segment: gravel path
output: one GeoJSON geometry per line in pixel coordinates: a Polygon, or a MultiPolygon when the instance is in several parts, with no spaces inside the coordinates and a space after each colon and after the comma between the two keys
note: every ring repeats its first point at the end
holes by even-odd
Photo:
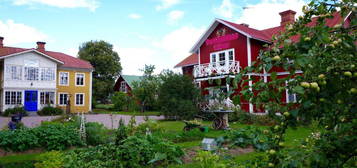
{"type": "MultiPolygon", "coordinates": [[[[122,118],[126,124],[128,123],[131,117],[130,115],[118,115],[102,114],[88,114],[90,115],[85,115],[86,117],[86,121],[89,122],[97,122],[101,123],[108,128],[112,129],[113,128],[117,128],[120,118],[122,118]]],[[[35,127],[41,124],[42,121],[50,121],[59,116],[27,116],[22,119],[22,121],[26,127],[35,127]]],[[[0,117],[0,130],[7,126],[8,122],[10,121],[10,117],[0,117]]],[[[135,118],[137,123],[141,123],[144,122],[144,116],[136,116],[135,118]]],[[[165,118],[162,116],[149,116],[150,119],[159,120],[165,118]]]]}

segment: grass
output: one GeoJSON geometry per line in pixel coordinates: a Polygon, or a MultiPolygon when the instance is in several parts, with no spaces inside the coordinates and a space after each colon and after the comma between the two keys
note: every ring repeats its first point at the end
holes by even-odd
{"type": "Polygon", "coordinates": [[[43,154],[41,153],[35,153],[31,154],[22,154],[12,155],[1,157],[0,158],[0,164],[3,163],[1,164],[12,163],[16,163],[20,162],[29,161],[37,160],[40,154],[43,154]]]}
{"type": "Polygon", "coordinates": [[[104,114],[115,114],[126,115],[143,116],[157,116],[161,115],[161,113],[157,111],[147,111],[143,112],[131,111],[127,112],[123,111],[115,111],[104,109],[93,109],[94,114],[95,113],[104,114]]]}

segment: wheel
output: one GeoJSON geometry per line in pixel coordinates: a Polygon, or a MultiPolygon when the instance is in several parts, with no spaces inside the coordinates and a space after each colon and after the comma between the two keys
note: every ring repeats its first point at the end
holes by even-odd
{"type": "Polygon", "coordinates": [[[190,128],[187,126],[186,125],[183,129],[183,131],[190,131],[192,129],[190,128]]]}
{"type": "Polygon", "coordinates": [[[221,129],[223,125],[223,121],[220,119],[215,119],[213,122],[212,127],[215,129],[221,129]]]}

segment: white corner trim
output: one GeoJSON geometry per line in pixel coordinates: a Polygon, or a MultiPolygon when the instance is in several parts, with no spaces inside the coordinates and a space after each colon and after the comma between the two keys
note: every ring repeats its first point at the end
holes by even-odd
{"type": "MultiPolygon", "coordinates": [[[[252,102],[251,104],[251,100],[249,100],[249,111],[250,113],[254,113],[254,108],[252,102]]],[[[249,84],[249,90],[252,91],[252,82],[253,81],[249,80],[248,84],[249,84]]],[[[251,78],[250,75],[248,77],[249,79],[251,78]]]]}
{"type": "Polygon", "coordinates": [[[251,52],[251,48],[250,39],[251,38],[247,37],[247,54],[248,60],[247,58],[248,62],[248,66],[250,67],[252,62],[251,52]]]}
{"type": "Polygon", "coordinates": [[[90,73],[89,79],[90,77],[89,90],[89,96],[88,94],[89,98],[89,111],[92,111],[92,70],[90,73]]]}

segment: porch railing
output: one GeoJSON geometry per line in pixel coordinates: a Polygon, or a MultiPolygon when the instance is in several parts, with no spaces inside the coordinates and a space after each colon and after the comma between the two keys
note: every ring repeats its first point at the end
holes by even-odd
{"type": "Polygon", "coordinates": [[[240,72],[240,65],[239,61],[230,61],[228,64],[223,62],[210,63],[195,65],[194,68],[194,78],[200,78],[204,77],[217,76],[231,74],[235,74],[240,72]]]}

